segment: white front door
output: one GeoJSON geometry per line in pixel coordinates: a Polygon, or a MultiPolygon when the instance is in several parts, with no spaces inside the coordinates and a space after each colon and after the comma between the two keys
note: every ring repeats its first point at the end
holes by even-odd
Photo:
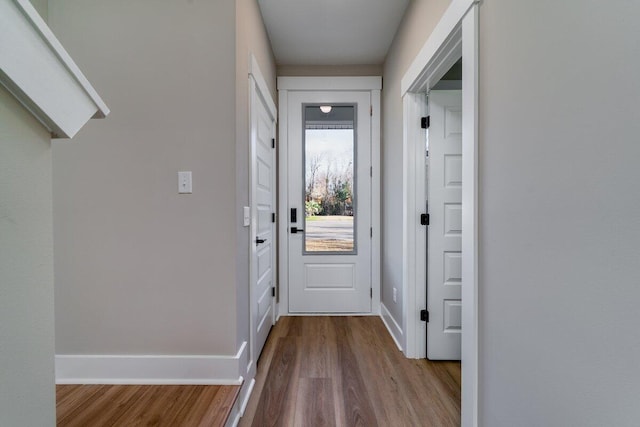
{"type": "Polygon", "coordinates": [[[429,93],[430,126],[428,132],[428,206],[430,217],[428,229],[427,284],[427,307],[429,314],[429,320],[427,324],[427,358],[434,360],[461,360],[461,255],[462,209],[462,97],[461,90],[441,91],[434,90],[429,93]]]}
{"type": "Polygon", "coordinates": [[[366,313],[371,311],[371,142],[371,92],[290,92],[288,99],[288,201],[288,253],[289,313],[366,313]]]}
{"type": "Polygon", "coordinates": [[[251,81],[251,160],[252,164],[251,177],[251,249],[252,253],[251,274],[251,313],[253,342],[252,361],[257,361],[274,321],[275,259],[276,252],[275,213],[276,190],[275,151],[272,140],[275,135],[275,112],[271,112],[255,82],[251,81]]]}

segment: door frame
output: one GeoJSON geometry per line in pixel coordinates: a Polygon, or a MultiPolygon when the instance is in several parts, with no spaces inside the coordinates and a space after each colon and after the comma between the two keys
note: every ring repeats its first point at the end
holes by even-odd
{"type": "Polygon", "coordinates": [[[426,327],[419,319],[419,311],[425,308],[426,294],[426,269],[424,261],[426,257],[426,231],[424,226],[419,225],[419,214],[423,212],[425,195],[424,163],[422,159],[424,147],[424,133],[416,125],[420,117],[426,113],[424,93],[431,89],[459,58],[463,57],[462,97],[463,161],[462,182],[462,346],[462,427],[478,426],[478,184],[478,0],[453,0],[431,35],[421,49],[402,79],[400,95],[403,99],[403,150],[404,154],[403,191],[403,270],[405,349],[406,357],[421,358],[426,356],[426,327]]]}
{"type": "MultiPolygon", "coordinates": [[[[273,122],[273,129],[272,138],[276,137],[277,109],[255,56],[250,53],[249,66],[249,116],[250,148],[249,193],[250,219],[249,246],[250,250],[249,273],[249,343],[250,346],[249,359],[247,370],[251,378],[255,376],[257,360],[259,354],[255,354],[256,350],[254,326],[254,308],[257,303],[257,296],[254,291],[254,283],[257,279],[256,274],[257,269],[256,258],[257,219],[256,192],[257,160],[256,139],[257,131],[254,127],[255,110],[255,102],[260,98],[264,100],[273,122]]],[[[273,168],[272,177],[274,185],[273,204],[276,210],[277,194],[276,180],[277,174],[276,154],[272,152],[273,160],[273,168]]],[[[276,286],[277,274],[277,242],[273,242],[274,246],[272,261],[273,286],[276,286]]],[[[274,297],[272,303],[272,325],[275,321],[276,305],[274,297]]],[[[277,235],[274,224],[273,236],[277,235]]]]}
{"type": "Polygon", "coordinates": [[[278,247],[279,295],[276,312],[278,317],[289,314],[288,298],[289,294],[288,267],[288,217],[287,213],[289,205],[287,161],[288,163],[288,96],[290,91],[348,91],[352,92],[363,91],[371,92],[371,160],[372,170],[371,193],[371,220],[373,231],[371,242],[371,285],[372,289],[371,310],[371,315],[380,315],[380,279],[381,275],[380,264],[380,124],[380,94],[382,87],[382,79],[379,75],[366,77],[277,77],[277,84],[279,99],[278,178],[279,182],[278,223],[279,243],[278,247]]]}

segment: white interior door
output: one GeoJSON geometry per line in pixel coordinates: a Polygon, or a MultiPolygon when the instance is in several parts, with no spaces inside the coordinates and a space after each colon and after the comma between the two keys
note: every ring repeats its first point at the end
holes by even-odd
{"type": "Polygon", "coordinates": [[[288,105],[288,202],[288,253],[289,313],[366,313],[371,311],[371,113],[371,92],[296,92],[289,92],[288,105]]]}
{"type": "Polygon", "coordinates": [[[462,198],[462,94],[461,90],[441,91],[434,91],[429,92],[428,99],[430,114],[430,125],[428,133],[428,150],[429,161],[427,180],[430,223],[428,230],[427,283],[427,307],[429,314],[429,320],[427,324],[427,357],[432,360],[461,360],[461,266],[462,198]]]}
{"type": "Polygon", "coordinates": [[[253,342],[252,351],[253,360],[257,361],[274,321],[275,259],[276,250],[275,237],[276,167],[274,145],[271,140],[275,135],[275,112],[271,112],[256,84],[252,80],[251,85],[251,158],[252,162],[251,181],[251,248],[252,252],[251,279],[251,317],[253,342]]]}

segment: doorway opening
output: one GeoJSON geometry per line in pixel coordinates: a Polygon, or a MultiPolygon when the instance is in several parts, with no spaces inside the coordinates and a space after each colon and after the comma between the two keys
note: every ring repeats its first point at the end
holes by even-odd
{"type": "Polygon", "coordinates": [[[426,231],[417,219],[424,211],[425,189],[424,162],[420,154],[424,147],[424,135],[420,135],[420,128],[411,125],[426,115],[424,94],[433,89],[436,84],[458,59],[462,57],[462,155],[464,160],[462,166],[462,203],[460,219],[461,229],[461,317],[462,405],[462,426],[476,426],[478,418],[478,182],[478,3],[473,0],[459,0],[452,3],[410,66],[401,83],[401,94],[404,106],[404,183],[403,194],[404,204],[404,241],[403,288],[407,303],[403,318],[405,353],[408,357],[420,358],[426,356],[426,323],[420,320],[420,312],[425,309],[426,289],[424,285],[426,278],[426,231]]]}
{"type": "Polygon", "coordinates": [[[462,93],[461,89],[462,59],[461,57],[426,95],[427,120],[422,121],[425,129],[424,165],[425,187],[425,198],[424,203],[427,214],[427,221],[423,221],[425,226],[426,240],[425,258],[426,266],[426,357],[431,360],[461,360],[461,340],[462,244],[462,165],[464,160],[462,156],[462,93]]]}

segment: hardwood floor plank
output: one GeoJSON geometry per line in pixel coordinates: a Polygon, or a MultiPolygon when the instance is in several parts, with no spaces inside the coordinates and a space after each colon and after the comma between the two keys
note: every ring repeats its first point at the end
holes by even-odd
{"type": "Polygon", "coordinates": [[[74,385],[72,386],[57,386],[57,425],[66,427],[137,426],[224,426],[240,390],[240,386],[144,385],[74,385]]]}
{"type": "MultiPolygon", "coordinates": [[[[425,359],[414,360],[405,358],[403,354],[395,349],[395,351],[386,351],[385,355],[392,366],[398,367],[395,371],[395,379],[398,383],[406,400],[415,413],[418,419],[431,420],[432,425],[443,426],[458,426],[460,422],[460,389],[455,390],[446,386],[441,375],[441,370],[437,367],[443,362],[432,362],[425,359]]],[[[386,341],[388,345],[393,345],[391,338],[379,319],[373,325],[372,331],[378,336],[381,341],[386,341]]]]}
{"type": "Polygon", "coordinates": [[[282,317],[272,330],[259,363],[255,387],[246,411],[240,422],[241,427],[254,425],[303,426],[326,425],[349,426],[354,425],[409,426],[458,426],[460,422],[460,362],[435,362],[406,359],[396,346],[380,319],[372,316],[352,317],[306,317],[282,317]],[[257,406],[265,406],[265,395],[276,372],[283,372],[277,348],[284,336],[297,346],[299,362],[290,371],[294,377],[287,380],[281,377],[275,380],[281,384],[286,384],[287,391],[279,408],[270,415],[271,423],[265,423],[264,410],[256,411],[257,406]],[[313,422],[313,413],[331,414],[333,410],[334,424],[330,423],[331,415],[313,422]]]}
{"type": "Polygon", "coordinates": [[[57,400],[60,401],[65,401],[69,395],[69,394],[73,393],[73,391],[79,387],[81,386],[79,385],[56,385],[56,392],[57,400]]]}
{"type": "Polygon", "coordinates": [[[350,331],[347,322],[347,318],[335,317],[334,320],[334,327],[336,328],[338,344],[338,364],[341,370],[342,388],[342,396],[344,404],[344,417],[342,420],[346,426],[361,426],[372,427],[378,425],[374,411],[372,407],[368,392],[358,366],[358,361],[355,356],[351,346],[350,331]]]}
{"type": "MultiPolygon", "coordinates": [[[[268,337],[258,361],[257,362],[257,370],[254,387],[252,392],[252,396],[260,396],[262,392],[269,369],[270,364],[273,356],[278,338],[284,336],[285,322],[280,320],[271,330],[268,337]]],[[[245,427],[250,426],[257,408],[259,399],[251,398],[248,403],[244,414],[239,423],[239,427],[245,427]]]]}
{"type": "Polygon", "coordinates": [[[298,317],[298,321],[301,325],[299,329],[301,334],[300,368],[301,378],[329,378],[332,365],[332,349],[329,344],[329,333],[330,325],[327,317],[298,317]]]}
{"type": "MultiPolygon", "coordinates": [[[[64,396],[58,395],[58,426],[65,426],[72,427],[77,426],[98,425],[102,423],[105,425],[115,424],[115,422],[129,406],[135,402],[134,396],[137,390],[133,387],[127,388],[110,387],[101,397],[100,401],[91,406],[81,406],[82,412],[78,412],[70,416],[65,414],[64,409],[65,400],[64,396]]],[[[101,386],[85,386],[96,388],[101,386]]]]}
{"type": "Polygon", "coordinates": [[[398,375],[397,370],[402,368],[402,364],[393,364],[387,356],[389,352],[400,352],[378,334],[378,328],[383,327],[382,322],[378,323],[375,319],[361,318],[354,318],[350,325],[352,343],[361,371],[367,375],[365,384],[367,388],[376,417],[380,425],[392,425],[400,420],[420,419],[413,406],[409,403],[403,385],[398,383],[398,375]]]}
{"type": "Polygon", "coordinates": [[[293,337],[301,337],[303,333],[302,330],[302,325],[304,321],[304,317],[287,316],[287,317],[282,318],[285,322],[286,332],[286,336],[293,337]]]}
{"type": "Polygon", "coordinates": [[[62,411],[62,415],[59,421],[59,425],[66,426],[75,426],[74,419],[81,417],[95,401],[99,399],[106,389],[106,387],[102,385],[81,385],[66,397],[62,411]]]}
{"type": "Polygon", "coordinates": [[[277,339],[277,343],[268,371],[259,401],[253,419],[252,426],[286,426],[291,424],[294,416],[295,403],[294,384],[298,381],[294,376],[298,362],[299,336],[285,336],[277,339]]]}
{"type": "Polygon", "coordinates": [[[179,411],[185,403],[181,398],[186,386],[172,385],[161,386],[154,388],[155,392],[151,397],[148,405],[144,408],[144,412],[139,412],[139,425],[152,426],[168,426],[172,425],[169,419],[171,415],[179,411]]]}
{"type": "Polygon", "coordinates": [[[294,426],[304,426],[323,427],[336,426],[336,421],[334,407],[332,379],[328,378],[300,378],[297,394],[295,418],[294,426]]]}
{"type": "Polygon", "coordinates": [[[214,397],[209,407],[210,408],[207,415],[202,420],[201,425],[212,426],[223,426],[225,423],[230,413],[239,392],[239,388],[233,389],[225,387],[220,387],[214,397]]]}
{"type": "Polygon", "coordinates": [[[118,419],[117,424],[124,425],[125,422],[127,426],[138,426],[143,425],[147,411],[147,407],[151,404],[152,400],[156,395],[157,391],[155,387],[143,387],[139,386],[139,391],[132,400],[134,404],[129,405],[128,409],[122,413],[118,419]]]}

